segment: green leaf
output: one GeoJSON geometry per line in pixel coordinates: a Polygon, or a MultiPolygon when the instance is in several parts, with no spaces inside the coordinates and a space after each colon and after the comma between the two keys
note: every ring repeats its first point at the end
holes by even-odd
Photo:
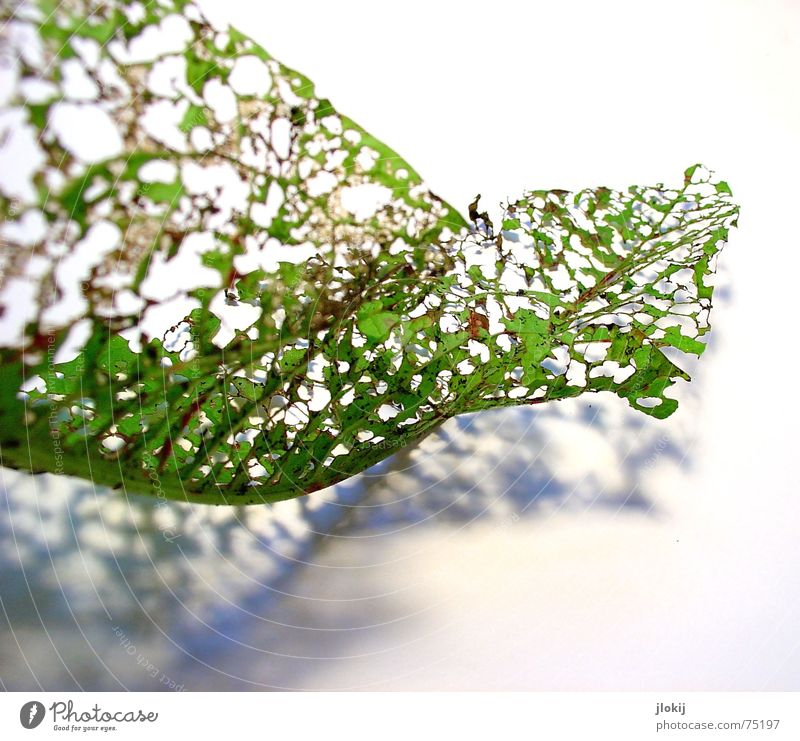
{"type": "Polygon", "coordinates": [[[393,327],[398,323],[398,315],[387,312],[376,312],[376,313],[359,314],[358,329],[372,342],[377,343],[384,342],[389,336],[393,327]]]}
{"type": "Polygon", "coordinates": [[[184,190],[181,182],[177,181],[169,184],[165,183],[157,183],[149,184],[145,191],[148,197],[155,203],[174,203],[183,194],[184,190]]]}
{"type": "MultiPolygon", "coordinates": [[[[317,94],[306,77],[282,65],[245,35],[232,29],[223,42],[205,21],[195,21],[184,52],[186,79],[159,86],[155,59],[127,64],[120,45],[132,44],[171,14],[183,14],[182,1],[151,3],[137,25],[125,21],[125,3],[76,0],[63,13],[43,2],[37,22],[30,13],[13,22],[29,26],[10,36],[10,58],[25,58],[29,74],[51,83],[62,99],[61,58],[82,64],[81,36],[102,41],[98,50],[107,78],[121,81],[102,90],[101,110],[118,132],[122,151],[98,162],[82,160],[68,133],[48,130],[50,103],[30,103],[20,88],[11,89],[10,104],[24,110],[40,144],[36,194],[21,204],[0,196],[4,235],[22,234],[22,216],[38,211],[44,235],[35,244],[11,242],[1,287],[20,277],[38,293],[34,316],[15,337],[2,337],[3,376],[0,380],[0,453],[4,466],[76,475],[133,492],[203,503],[245,504],[278,501],[328,486],[373,466],[399,445],[422,438],[449,416],[610,390],[652,418],[665,418],[678,407],[669,389],[687,375],[661,351],[701,354],[707,334],[715,260],[739,214],[728,185],[697,164],[687,169],[679,186],[528,191],[490,216],[474,199],[464,216],[429,190],[413,166],[317,94]],[[228,87],[226,109],[205,106],[206,85],[226,87],[243,66],[255,71],[249,87],[228,87]],[[170,110],[174,123],[162,131],[142,123],[159,111],[170,110]],[[30,31],[42,38],[41,60],[22,49],[30,31]],[[363,186],[373,195],[370,208],[352,205],[363,186]]],[[[13,293],[0,290],[0,310],[8,302],[13,293]]]]}

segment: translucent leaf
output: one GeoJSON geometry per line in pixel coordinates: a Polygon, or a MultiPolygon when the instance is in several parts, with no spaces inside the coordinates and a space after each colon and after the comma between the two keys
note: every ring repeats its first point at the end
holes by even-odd
{"type": "Polygon", "coordinates": [[[209,503],[248,503],[280,500],[324,487],[364,470],[453,415],[506,405],[539,403],[595,391],[613,391],[647,414],[664,418],[677,404],[665,392],[684,373],[663,354],[664,347],[699,355],[708,326],[713,262],[738,214],[728,186],[697,165],[687,170],[682,186],[532,192],[505,207],[497,228],[475,199],[465,219],[430,191],[404,160],[314,93],[312,84],[235,30],[215,32],[190,2],[136,5],[74,1],[22,7],[3,28],[5,98],[0,99],[0,159],[25,152],[25,166],[0,179],[2,238],[0,443],[4,465],[80,476],[136,492],[209,503]]]}

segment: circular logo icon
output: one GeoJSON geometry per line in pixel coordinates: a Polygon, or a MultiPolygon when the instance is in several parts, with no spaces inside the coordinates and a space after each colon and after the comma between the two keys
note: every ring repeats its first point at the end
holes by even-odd
{"type": "Polygon", "coordinates": [[[35,728],[43,721],[45,713],[45,707],[41,702],[35,701],[29,701],[23,705],[20,711],[20,721],[22,726],[27,729],[31,729],[35,728]]]}

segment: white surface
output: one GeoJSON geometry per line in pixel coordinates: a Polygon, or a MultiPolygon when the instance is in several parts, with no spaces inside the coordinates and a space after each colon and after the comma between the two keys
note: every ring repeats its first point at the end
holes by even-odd
{"type": "Polygon", "coordinates": [[[480,191],[486,208],[525,189],[679,181],[684,167],[701,160],[728,180],[743,208],[739,226],[721,260],[733,298],[712,316],[716,348],[703,359],[701,412],[696,417],[695,467],[683,476],[649,476],[649,490],[664,510],[663,517],[613,516],[591,510],[538,521],[522,521],[500,532],[493,526],[454,533],[449,525],[386,539],[384,547],[401,559],[393,570],[384,569],[373,589],[389,592],[424,574],[415,597],[436,637],[427,639],[415,626],[397,633],[359,676],[330,661],[319,668],[321,687],[383,680],[396,687],[800,689],[800,492],[796,462],[798,400],[791,381],[798,355],[794,335],[800,256],[796,221],[800,164],[800,97],[795,75],[800,66],[800,6],[794,2],[562,3],[409,3],[398,5],[320,4],[301,16],[288,3],[256,22],[250,3],[226,2],[225,12],[284,62],[302,69],[336,105],[407,158],[439,194],[461,209],[480,191]],[[420,548],[424,557],[404,556],[420,548]]]}
{"type": "MultiPolygon", "coordinates": [[[[148,687],[146,676],[109,633],[99,599],[161,672],[195,687],[626,689],[800,690],[800,489],[797,470],[796,308],[800,258],[797,227],[800,117],[800,6],[794,2],[562,3],[323,3],[258,6],[244,0],[202,3],[258,39],[272,55],[307,74],[336,106],[403,155],[442,197],[461,209],[480,191],[491,214],[500,200],[534,188],[680,182],[684,167],[701,160],[729,182],[743,212],[721,261],[729,300],[716,302],[712,344],[692,385],[680,387],[682,408],[664,424],[624,410],[622,400],[596,404],[609,415],[602,426],[578,425],[581,406],[567,406],[542,422],[496,414],[471,436],[452,424],[448,429],[456,444],[447,456],[425,448],[410,471],[367,483],[368,496],[287,580],[270,559],[295,566],[314,521],[286,517],[286,543],[253,567],[260,543],[269,550],[269,527],[242,528],[221,512],[182,517],[188,532],[178,555],[155,536],[117,564],[126,539],[104,543],[106,529],[124,532],[144,508],[111,508],[88,492],[64,502],[80,528],[99,514],[106,522],[68,558],[56,556],[50,596],[76,590],[87,599],[76,623],[101,626],[68,652],[58,621],[40,595],[43,624],[25,618],[33,668],[45,666],[49,634],[85,687],[119,687],[93,657],[89,645],[98,649],[123,686],[148,687]],[[120,615],[144,592],[146,619],[126,623],[120,615]],[[550,485],[554,503],[524,509],[539,486],[550,485]],[[111,596],[93,597],[83,569],[94,574],[111,596]],[[625,509],[615,500],[633,489],[641,503],[625,509]],[[83,560],[94,550],[102,552],[106,571],[83,560]],[[662,434],[676,450],[671,457],[658,452],[662,434]],[[169,599],[160,579],[187,598],[169,599]],[[632,446],[640,455],[625,464],[623,452],[632,446]],[[136,571],[130,587],[119,574],[136,571]]],[[[50,545],[30,503],[54,494],[4,474],[16,512],[15,537],[50,545]]],[[[4,678],[31,687],[7,641],[4,678]]],[[[57,690],[74,686],[51,657],[57,690]]]]}

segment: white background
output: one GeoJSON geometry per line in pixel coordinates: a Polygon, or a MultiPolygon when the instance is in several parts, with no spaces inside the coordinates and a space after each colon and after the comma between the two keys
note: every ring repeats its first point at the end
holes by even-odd
{"type": "MultiPolygon", "coordinates": [[[[463,211],[478,192],[492,215],[499,201],[531,189],[681,182],[683,169],[700,160],[729,182],[743,213],[720,262],[722,291],[712,316],[712,347],[699,363],[693,384],[680,384],[678,413],[663,423],[624,411],[622,400],[597,400],[612,422],[601,429],[576,425],[577,404],[534,434],[510,414],[492,416],[463,454],[423,449],[425,471],[457,466],[461,479],[440,471],[433,493],[455,502],[481,500],[465,517],[398,518],[390,526],[342,524],[298,560],[292,547],[324,527],[294,518],[284,541],[255,537],[252,523],[228,522],[220,509],[188,513],[179,557],[132,539],[125,527],[140,528],[150,504],[113,508],[106,493],[73,495],[62,482],[4,474],[15,536],[4,541],[27,570],[14,595],[30,594],[40,610],[11,617],[15,629],[2,648],[3,678],[10,688],[33,686],[27,670],[47,689],[151,688],[141,667],[145,662],[189,689],[280,687],[326,689],[800,690],[800,488],[798,480],[797,308],[800,139],[800,2],[472,3],[262,3],[208,0],[202,6],[256,38],[273,56],[305,73],[337,107],[405,157],[439,195],[463,211]],[[527,517],[502,481],[509,449],[534,472],[549,465],[565,483],[561,504],[527,517]],[[627,487],[618,440],[654,451],[633,482],[644,507],[600,506],[604,489],[627,487]],[[301,572],[286,582],[259,570],[275,555],[301,572]],[[135,646],[136,664],[109,627],[116,625],[135,646]],[[260,593],[284,598],[276,613],[261,608],[260,593]],[[125,610],[136,602],[146,619],[125,622],[125,610]],[[679,450],[678,458],[659,455],[659,438],[679,450]],[[78,546],[64,546],[65,511],[78,546]],[[54,618],[58,596],[70,607],[54,618]]],[[[416,469],[385,477],[421,507],[424,503],[416,469]]],[[[236,518],[274,516],[252,510],[236,518]]]]}
{"type": "Polygon", "coordinates": [[[249,694],[211,693],[164,696],[142,693],[41,694],[34,696],[12,693],[0,696],[0,721],[6,739],[57,738],[115,738],[119,739],[166,738],[200,732],[203,738],[249,735],[262,723],[272,733],[302,738],[363,739],[378,737],[387,741],[404,741],[410,737],[455,737],[467,739],[506,738],[546,738],[553,741],[580,739],[609,739],[629,741],[678,737],[682,734],[695,739],[746,737],[781,741],[796,738],[797,723],[792,717],[794,696],[787,693],[726,695],[710,692],[700,697],[682,694],[669,699],[676,703],[685,702],[686,715],[655,715],[656,705],[664,699],[651,693],[626,694],[528,693],[349,694],[333,693],[293,694],[266,697],[249,694]],[[54,725],[51,704],[73,702],[73,713],[90,712],[96,704],[101,712],[158,712],[155,722],[118,723],[112,732],[84,731],[94,723],[64,723],[62,714],[54,725]],[[666,718],[666,722],[725,723],[732,721],[778,719],[777,729],[760,731],[692,730],[656,731],[657,722],[666,718]],[[37,729],[23,729],[18,721],[21,704],[36,698],[48,709],[37,729]],[[75,727],[75,731],[54,731],[53,725],[75,727]]]}

